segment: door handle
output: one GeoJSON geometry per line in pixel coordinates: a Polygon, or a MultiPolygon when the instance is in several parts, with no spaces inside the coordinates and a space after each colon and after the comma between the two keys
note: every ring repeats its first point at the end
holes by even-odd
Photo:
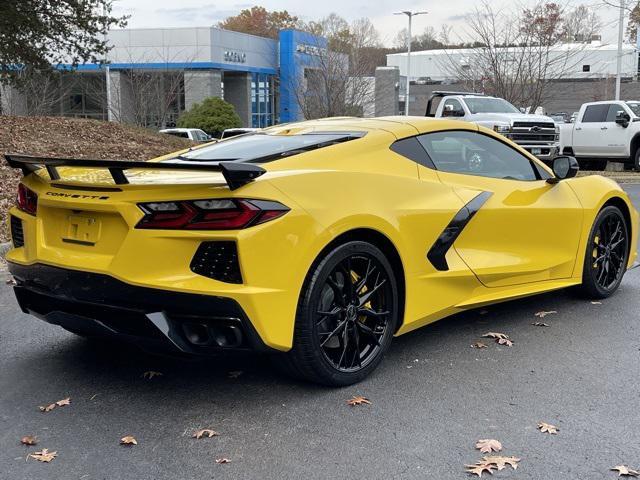
{"type": "Polygon", "coordinates": [[[605,126],[603,126],[602,128],[601,126],[601,130],[606,130],[609,128],[605,126]]]}
{"type": "Polygon", "coordinates": [[[578,130],[582,130],[582,128],[580,127],[576,127],[575,130],[577,131],[578,130]]]}

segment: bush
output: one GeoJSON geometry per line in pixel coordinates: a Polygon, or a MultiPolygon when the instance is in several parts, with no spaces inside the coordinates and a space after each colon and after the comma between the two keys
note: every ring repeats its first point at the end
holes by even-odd
{"type": "Polygon", "coordinates": [[[177,120],[177,127],[186,128],[198,128],[203,130],[213,136],[218,136],[224,130],[228,128],[236,128],[242,126],[242,121],[231,104],[217,97],[208,97],[201,103],[194,104],[190,110],[184,112],[177,120]]]}

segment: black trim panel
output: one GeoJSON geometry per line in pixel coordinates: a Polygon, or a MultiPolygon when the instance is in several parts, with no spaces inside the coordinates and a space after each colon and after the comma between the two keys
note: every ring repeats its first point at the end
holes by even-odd
{"type": "Polygon", "coordinates": [[[493,193],[485,191],[477,195],[460,210],[456,214],[428,251],[427,257],[431,264],[439,271],[447,271],[449,268],[446,259],[446,254],[466,226],[477,212],[491,196],[493,193]]]}

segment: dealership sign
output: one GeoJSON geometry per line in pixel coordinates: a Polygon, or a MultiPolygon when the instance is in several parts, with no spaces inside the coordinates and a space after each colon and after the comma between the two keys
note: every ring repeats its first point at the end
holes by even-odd
{"type": "Polygon", "coordinates": [[[227,50],[228,51],[224,51],[224,60],[228,62],[242,63],[246,63],[246,53],[227,50]]]}
{"type": "Polygon", "coordinates": [[[297,44],[296,48],[296,52],[309,55],[320,56],[327,51],[325,50],[327,49],[316,46],[305,44],[297,44]]]}

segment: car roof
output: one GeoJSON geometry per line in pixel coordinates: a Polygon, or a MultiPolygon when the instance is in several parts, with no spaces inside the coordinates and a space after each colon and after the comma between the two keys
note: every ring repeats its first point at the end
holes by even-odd
{"type": "Polygon", "coordinates": [[[163,129],[159,130],[160,133],[179,132],[187,132],[191,131],[200,130],[201,129],[191,128],[171,128],[167,129],[163,129]]]}

